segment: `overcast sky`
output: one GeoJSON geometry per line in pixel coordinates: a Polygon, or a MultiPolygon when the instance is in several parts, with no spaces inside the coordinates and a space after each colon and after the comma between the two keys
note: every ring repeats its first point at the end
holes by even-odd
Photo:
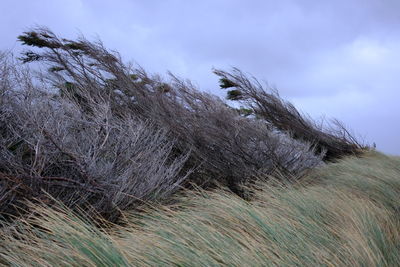
{"type": "Polygon", "coordinates": [[[210,72],[213,67],[228,70],[232,67],[237,67],[276,87],[281,96],[293,102],[299,109],[315,118],[338,118],[369,143],[375,142],[379,150],[393,154],[400,154],[400,101],[400,0],[394,0],[278,0],[200,0],[34,0],[1,0],[0,19],[0,49],[21,49],[15,37],[35,25],[47,26],[57,34],[71,39],[82,33],[89,39],[99,37],[109,48],[119,51],[125,60],[134,60],[150,72],[164,74],[169,70],[181,77],[191,79],[200,89],[223,96],[223,92],[218,89],[217,78],[210,72]]]}

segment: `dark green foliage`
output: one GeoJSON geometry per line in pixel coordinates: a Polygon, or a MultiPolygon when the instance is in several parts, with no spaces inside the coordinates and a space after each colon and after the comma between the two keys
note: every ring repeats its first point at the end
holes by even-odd
{"type": "Polygon", "coordinates": [[[59,48],[60,44],[57,42],[52,41],[53,37],[45,33],[41,33],[34,31],[29,31],[31,32],[26,32],[25,31],[23,35],[18,36],[18,40],[22,42],[22,44],[36,47],[41,48],[45,47],[50,48],[59,48]]]}
{"type": "Polygon", "coordinates": [[[73,50],[80,50],[84,51],[85,49],[86,48],[84,43],[80,42],[68,41],[68,42],[64,44],[65,48],[67,48],[73,50]]]}
{"type": "Polygon", "coordinates": [[[66,70],[62,67],[52,66],[54,67],[50,67],[49,70],[51,72],[58,72],[64,70],[66,70]]]}
{"type": "Polygon", "coordinates": [[[233,87],[234,87],[238,86],[233,82],[230,80],[226,78],[220,78],[219,83],[220,81],[220,88],[225,89],[233,87]]]}
{"type": "Polygon", "coordinates": [[[71,93],[76,91],[76,85],[73,83],[69,82],[65,82],[63,86],[61,87],[60,91],[62,96],[66,94],[64,93],[71,93]]]}
{"type": "Polygon", "coordinates": [[[134,81],[138,80],[139,79],[138,75],[134,74],[130,74],[129,77],[134,81]]]}
{"type": "Polygon", "coordinates": [[[27,63],[35,61],[41,60],[42,57],[38,54],[33,52],[34,51],[27,51],[22,53],[23,57],[17,58],[20,60],[24,63],[27,63]]]}
{"type": "Polygon", "coordinates": [[[236,89],[235,90],[231,90],[227,91],[227,97],[225,97],[229,100],[239,100],[243,98],[243,95],[241,91],[236,89]]]}
{"type": "Polygon", "coordinates": [[[252,109],[243,107],[241,106],[240,108],[236,109],[241,116],[247,117],[254,114],[254,111],[252,109]]]}

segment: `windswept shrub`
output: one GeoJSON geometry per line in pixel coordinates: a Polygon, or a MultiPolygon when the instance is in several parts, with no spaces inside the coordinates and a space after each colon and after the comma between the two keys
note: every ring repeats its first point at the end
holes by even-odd
{"type": "Polygon", "coordinates": [[[93,211],[113,220],[119,215],[118,211],[134,206],[142,201],[162,199],[178,188],[187,175],[181,171],[188,156],[188,151],[172,157],[175,140],[168,135],[167,131],[153,126],[151,122],[144,121],[129,114],[118,116],[113,115],[110,110],[110,101],[104,98],[102,102],[87,102],[93,112],[84,113],[77,104],[50,93],[35,88],[31,91],[9,91],[7,103],[1,106],[2,138],[0,142],[0,176],[2,196],[0,200],[0,212],[6,215],[15,213],[15,204],[24,199],[47,198],[43,190],[70,206],[78,206],[89,205],[93,211]]]}
{"type": "Polygon", "coordinates": [[[240,116],[235,109],[229,107],[220,100],[210,95],[198,92],[189,82],[185,82],[173,77],[172,86],[175,90],[170,93],[168,97],[159,96],[152,107],[151,118],[169,129],[181,140],[182,148],[189,145],[192,152],[192,158],[202,164],[200,171],[206,172],[206,177],[217,179],[221,182],[225,182],[235,191],[241,190],[236,187],[257,177],[265,177],[278,170],[290,173],[295,176],[301,174],[306,170],[321,163],[321,155],[315,155],[310,145],[306,143],[299,142],[280,132],[271,130],[263,121],[240,116]]]}
{"type": "MultiPolygon", "coordinates": [[[[207,169],[207,174],[234,183],[241,182],[249,177],[265,174],[277,169],[294,171],[300,173],[320,162],[319,156],[315,156],[311,148],[311,144],[293,141],[294,145],[285,146],[291,139],[287,134],[276,131],[271,131],[265,121],[243,118],[233,109],[216,97],[197,91],[190,82],[184,81],[171,74],[171,80],[167,83],[157,76],[150,77],[143,69],[125,65],[116,53],[109,53],[100,42],[94,43],[81,38],[75,41],[60,39],[47,29],[37,29],[18,37],[24,44],[42,48],[37,52],[27,51],[38,55],[32,60],[42,62],[52,69],[57,68],[47,76],[53,84],[68,84],[73,85],[73,92],[66,95],[90,113],[90,108],[84,103],[89,99],[96,99],[112,95],[111,111],[115,114],[123,114],[130,113],[138,117],[150,120],[162,128],[167,128],[178,141],[178,150],[190,148],[192,152],[190,161],[194,167],[202,163],[202,173],[207,169]],[[292,161],[296,161],[297,169],[292,166],[292,161]],[[302,165],[298,163],[305,159],[302,165]]],[[[30,61],[28,57],[24,61],[30,61]]]]}
{"type": "Polygon", "coordinates": [[[227,98],[231,100],[237,101],[254,111],[257,116],[263,119],[273,127],[281,131],[289,133],[295,139],[308,142],[315,144],[316,150],[326,152],[324,159],[330,161],[348,155],[358,155],[367,147],[360,144],[354,136],[346,129],[342,123],[337,120],[333,120],[331,124],[324,128],[320,127],[312,120],[303,116],[291,103],[281,99],[278,93],[272,88],[266,88],[258,81],[254,78],[250,80],[244,73],[237,69],[233,69],[232,73],[220,70],[214,70],[214,73],[220,77],[220,87],[223,89],[234,88],[227,91],[227,98]]]}
{"type": "MultiPolygon", "coordinates": [[[[90,42],[83,38],[72,40],[60,38],[48,29],[38,28],[19,36],[19,40],[34,49],[22,53],[21,62],[38,62],[41,70],[48,69],[34,75],[27,65],[22,66],[6,56],[2,56],[1,81],[0,118],[2,139],[0,143],[0,182],[4,197],[0,199],[1,213],[13,213],[12,204],[25,198],[44,197],[43,190],[70,206],[81,206],[88,203],[97,212],[108,218],[118,218],[117,210],[135,206],[137,202],[158,199],[163,199],[179,186],[186,186],[192,183],[206,187],[217,183],[226,185],[235,192],[243,196],[242,185],[250,183],[257,178],[266,179],[277,171],[295,179],[299,178],[312,168],[321,164],[326,151],[329,159],[341,156],[351,151],[358,151],[359,146],[355,143],[317,130],[308,124],[305,131],[299,131],[291,124],[302,119],[300,115],[292,120],[287,120],[286,116],[292,116],[291,109],[278,97],[273,98],[279,105],[266,104],[267,112],[275,112],[274,118],[283,115],[282,124],[274,123],[252,106],[242,108],[246,113],[230,106],[217,97],[199,91],[189,82],[170,74],[168,82],[156,75],[148,75],[142,68],[124,64],[116,52],[110,52],[99,42],[90,42]],[[327,138],[331,146],[339,145],[333,154],[331,147],[319,145],[327,138]]],[[[243,86],[234,95],[235,99],[250,99],[243,86]]],[[[239,82],[223,72],[225,83],[231,86],[239,82]]],[[[270,96],[260,88],[250,89],[263,99],[270,96]]]]}

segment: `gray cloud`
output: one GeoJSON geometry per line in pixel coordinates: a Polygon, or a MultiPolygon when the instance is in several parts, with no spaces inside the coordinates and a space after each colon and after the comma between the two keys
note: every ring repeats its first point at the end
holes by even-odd
{"type": "Polygon", "coordinates": [[[400,46],[400,15],[400,1],[394,0],[313,1],[309,0],[295,1],[220,0],[206,1],[160,0],[134,1],[77,0],[61,1],[54,0],[20,1],[5,0],[2,4],[0,23],[8,26],[1,29],[0,49],[19,48],[15,41],[17,35],[35,24],[48,26],[59,34],[74,37],[80,30],[88,39],[98,35],[108,47],[120,51],[124,58],[134,60],[150,71],[165,73],[168,69],[180,76],[194,80],[203,89],[221,95],[215,78],[210,71],[212,67],[223,68],[235,66],[275,85],[283,97],[290,99],[304,111],[315,117],[322,115],[339,118],[370,142],[375,141],[380,149],[386,152],[400,154],[400,144],[397,140],[400,130],[397,122],[400,108],[396,101],[398,97],[400,46]]]}

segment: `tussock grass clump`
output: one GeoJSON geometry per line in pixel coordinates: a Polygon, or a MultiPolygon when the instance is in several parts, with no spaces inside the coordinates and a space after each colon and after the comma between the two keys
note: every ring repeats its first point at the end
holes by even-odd
{"type": "Polygon", "coordinates": [[[160,266],[170,265],[189,266],[386,266],[396,266],[400,261],[399,249],[400,243],[398,200],[395,196],[400,190],[400,178],[399,159],[372,152],[361,158],[348,158],[315,170],[303,183],[285,184],[282,179],[258,184],[254,190],[253,201],[247,201],[225,190],[189,192],[181,196],[175,206],[154,208],[143,214],[125,213],[126,225],[107,231],[99,230],[83,219],[77,217],[67,209],[56,210],[40,207],[36,209],[37,214],[21,223],[3,228],[1,232],[3,238],[1,258],[3,262],[23,266],[79,265],[160,266]]]}

